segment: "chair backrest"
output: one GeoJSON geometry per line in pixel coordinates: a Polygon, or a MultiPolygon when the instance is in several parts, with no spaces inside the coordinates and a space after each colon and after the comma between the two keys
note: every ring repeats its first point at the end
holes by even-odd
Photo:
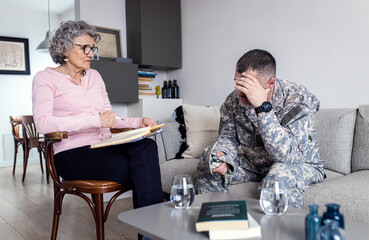
{"type": "Polygon", "coordinates": [[[40,139],[39,134],[36,129],[34,122],[33,116],[31,115],[25,115],[27,116],[22,116],[22,120],[23,136],[25,140],[26,144],[30,145],[32,147],[38,147],[40,144],[40,139]]]}
{"type": "Polygon", "coordinates": [[[15,139],[16,140],[17,140],[21,139],[20,134],[20,127],[22,124],[22,117],[20,116],[10,116],[10,122],[12,126],[12,134],[15,139]]]}

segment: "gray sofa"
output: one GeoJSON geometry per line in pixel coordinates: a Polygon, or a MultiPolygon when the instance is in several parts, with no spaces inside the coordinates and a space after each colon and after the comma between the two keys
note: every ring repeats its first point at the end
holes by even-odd
{"type": "MultiPolygon", "coordinates": [[[[369,105],[365,105],[350,109],[322,109],[316,114],[315,123],[317,130],[321,156],[325,161],[325,166],[327,178],[321,183],[309,186],[304,193],[304,206],[315,203],[320,206],[320,212],[325,211],[325,204],[329,202],[337,203],[341,205],[341,211],[345,217],[369,224],[369,109],[369,105]]],[[[169,194],[174,174],[189,174],[194,176],[199,158],[172,159],[169,153],[172,147],[177,148],[178,144],[176,143],[181,141],[179,131],[176,128],[168,130],[160,136],[156,137],[158,147],[161,171],[163,190],[169,194]]],[[[259,183],[253,182],[246,183],[230,186],[230,192],[244,196],[258,199],[259,195],[257,188],[259,183]]],[[[173,125],[173,123],[169,123],[168,126],[173,125]]]]}

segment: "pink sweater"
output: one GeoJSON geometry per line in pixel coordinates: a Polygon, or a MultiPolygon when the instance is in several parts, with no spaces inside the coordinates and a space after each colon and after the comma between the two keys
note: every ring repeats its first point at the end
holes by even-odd
{"type": "MultiPolygon", "coordinates": [[[[105,85],[100,75],[96,70],[92,69],[87,70],[85,75],[82,79],[82,85],[79,85],[77,81],[73,80],[68,76],[57,72],[49,67],[44,70],[37,73],[34,78],[33,83],[32,95],[33,103],[33,114],[36,127],[39,133],[43,134],[58,131],[65,131],[69,132],[68,139],[64,139],[59,143],[54,144],[54,154],[70,149],[97,143],[110,137],[111,135],[109,128],[101,128],[99,112],[104,112],[111,109],[111,105],[106,90],[105,85]]],[[[127,118],[125,121],[117,120],[115,128],[141,128],[142,118],[127,118]]]]}

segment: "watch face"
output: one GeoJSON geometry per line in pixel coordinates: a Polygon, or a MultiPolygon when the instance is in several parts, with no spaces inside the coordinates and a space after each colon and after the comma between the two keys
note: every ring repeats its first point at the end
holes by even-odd
{"type": "Polygon", "coordinates": [[[265,102],[262,104],[262,108],[263,107],[265,112],[268,112],[272,110],[272,104],[269,102],[265,102]]]}

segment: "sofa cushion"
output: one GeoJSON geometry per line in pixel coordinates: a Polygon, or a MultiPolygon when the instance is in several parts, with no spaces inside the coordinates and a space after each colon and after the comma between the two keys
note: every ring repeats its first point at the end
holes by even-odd
{"type": "Polygon", "coordinates": [[[162,134],[159,134],[149,137],[154,140],[155,141],[156,141],[158,152],[159,163],[164,162],[166,161],[166,157],[163,141],[161,135],[162,134]]]}
{"type": "Polygon", "coordinates": [[[180,159],[178,158],[183,158],[182,156],[183,152],[187,149],[186,136],[186,129],[185,124],[183,111],[183,107],[182,106],[178,106],[174,111],[172,115],[172,122],[177,122],[179,125],[178,129],[180,133],[181,138],[180,141],[180,148],[175,157],[175,158],[180,159]]]}
{"type": "Polygon", "coordinates": [[[161,174],[162,186],[164,192],[170,193],[172,182],[173,184],[173,178],[175,175],[186,174],[191,175],[193,182],[195,176],[194,176],[196,172],[197,166],[199,159],[174,159],[170,161],[162,162],[160,165],[161,174]]]}
{"type": "Polygon", "coordinates": [[[356,116],[356,109],[322,109],[315,115],[315,125],[317,130],[321,157],[325,162],[323,167],[340,173],[347,174],[351,172],[351,161],[353,141],[356,116]]]}
{"type": "Polygon", "coordinates": [[[198,106],[186,104],[183,104],[183,109],[186,128],[187,139],[186,140],[188,147],[182,155],[185,158],[198,158],[202,155],[204,148],[212,144],[216,141],[218,135],[218,131],[220,118],[219,106],[212,106],[208,107],[204,106],[198,106]]]}
{"type": "Polygon", "coordinates": [[[311,204],[316,204],[320,206],[320,212],[324,211],[326,210],[325,203],[337,203],[341,205],[340,212],[347,216],[360,222],[369,223],[369,188],[363,186],[369,182],[369,170],[361,170],[336,179],[331,181],[325,181],[321,183],[312,185],[305,190],[304,197],[304,205],[305,207],[311,204]]]}
{"type": "Polygon", "coordinates": [[[170,160],[175,158],[180,148],[181,142],[181,135],[179,131],[179,123],[175,122],[166,122],[164,127],[161,128],[164,130],[161,134],[162,139],[164,144],[164,148],[166,156],[166,160],[170,160]]]}
{"type": "Polygon", "coordinates": [[[341,173],[337,173],[337,172],[325,169],[326,176],[326,180],[325,178],[324,181],[328,181],[336,179],[336,178],[345,176],[345,175],[341,173]]]}
{"type": "Polygon", "coordinates": [[[246,197],[257,199],[259,199],[260,193],[258,190],[258,188],[259,182],[246,182],[241,184],[231,185],[229,187],[229,193],[231,193],[236,194],[241,196],[246,197]]]}
{"type": "Polygon", "coordinates": [[[354,142],[353,150],[352,163],[352,171],[356,171],[365,169],[369,170],[369,159],[368,161],[369,155],[369,105],[359,106],[357,118],[356,122],[354,142]]]}

